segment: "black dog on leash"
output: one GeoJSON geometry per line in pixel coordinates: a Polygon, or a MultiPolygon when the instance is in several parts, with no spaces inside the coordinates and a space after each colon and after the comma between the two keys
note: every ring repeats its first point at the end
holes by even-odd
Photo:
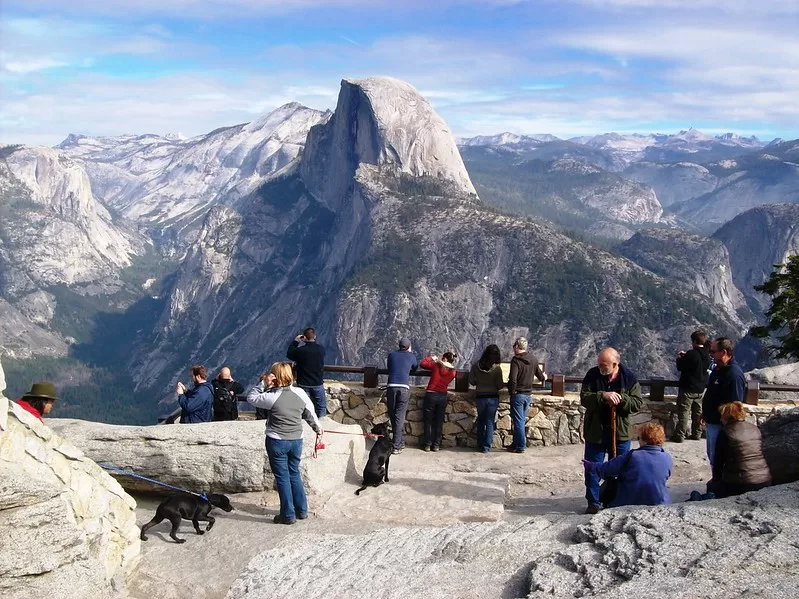
{"type": "Polygon", "coordinates": [[[381,423],[373,426],[371,434],[380,436],[371,449],[368,460],[363,472],[363,482],[361,487],[354,493],[358,495],[369,486],[377,487],[385,482],[389,482],[388,471],[390,458],[393,448],[393,444],[390,437],[387,423],[381,423]]]}
{"type": "Polygon", "coordinates": [[[176,534],[182,519],[191,519],[198,536],[210,531],[216,520],[209,513],[215,506],[229,513],[234,509],[225,495],[211,493],[206,496],[207,500],[195,495],[178,495],[165,499],[157,508],[155,515],[151,521],[142,526],[140,536],[141,540],[148,541],[145,531],[166,519],[170,521],[172,525],[169,535],[176,543],[184,543],[185,539],[178,538],[176,534]],[[208,521],[205,531],[200,530],[199,521],[208,521]]]}

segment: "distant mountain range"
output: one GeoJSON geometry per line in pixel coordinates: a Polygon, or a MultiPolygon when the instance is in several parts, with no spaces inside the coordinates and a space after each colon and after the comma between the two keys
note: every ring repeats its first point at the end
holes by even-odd
{"type": "Polygon", "coordinates": [[[496,135],[456,141],[429,103],[408,84],[386,77],[343,81],[335,112],[320,112],[292,103],[249,123],[222,128],[197,137],[132,135],[104,138],[71,135],[55,148],[8,146],[0,149],[0,342],[12,395],[35,378],[53,377],[65,391],[62,414],[122,422],[147,421],[174,399],[172,389],[190,363],[203,362],[213,370],[227,363],[246,382],[284,354],[286,344],[305,326],[315,325],[333,363],[381,363],[400,335],[410,336],[420,354],[456,347],[464,366],[492,341],[507,349],[515,336],[526,335],[551,370],[578,374],[591,365],[598,347],[617,345],[628,364],[643,374],[672,374],[672,356],[696,326],[737,337],[761,314],[765,304],[750,287],[766,277],[772,263],[797,249],[797,152],[799,142],[764,142],[730,135],[707,137],[692,129],[675,135],[623,136],[612,134],[563,141],[551,135],[496,135]],[[768,236],[768,247],[752,253],[751,245],[768,236]]]}

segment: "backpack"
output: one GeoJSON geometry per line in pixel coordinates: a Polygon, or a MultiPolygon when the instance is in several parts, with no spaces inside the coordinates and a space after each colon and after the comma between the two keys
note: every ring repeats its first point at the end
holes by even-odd
{"type": "Polygon", "coordinates": [[[225,386],[222,382],[215,380],[213,382],[214,395],[213,400],[213,410],[216,417],[223,416],[227,419],[234,419],[238,412],[237,407],[237,398],[234,391],[225,386]]]}

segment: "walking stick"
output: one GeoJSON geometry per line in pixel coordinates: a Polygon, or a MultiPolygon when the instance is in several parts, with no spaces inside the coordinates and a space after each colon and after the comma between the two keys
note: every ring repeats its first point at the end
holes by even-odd
{"type": "Polygon", "coordinates": [[[611,411],[611,437],[612,445],[611,443],[610,453],[611,459],[616,457],[617,451],[616,447],[617,447],[616,437],[617,433],[616,426],[616,406],[612,406],[611,411]]]}

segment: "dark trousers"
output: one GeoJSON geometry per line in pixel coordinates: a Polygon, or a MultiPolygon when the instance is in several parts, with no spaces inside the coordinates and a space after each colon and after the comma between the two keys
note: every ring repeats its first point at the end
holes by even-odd
{"type": "Polygon", "coordinates": [[[392,428],[393,440],[393,445],[395,449],[400,449],[404,443],[404,424],[410,396],[410,389],[402,387],[388,387],[386,393],[386,399],[389,416],[392,428]]]}
{"type": "Polygon", "coordinates": [[[443,425],[447,405],[448,393],[428,392],[425,393],[423,408],[424,431],[423,446],[429,446],[438,447],[441,441],[443,425]]]}
{"type": "Polygon", "coordinates": [[[317,386],[300,386],[309,396],[315,408],[315,412],[318,418],[324,418],[327,414],[327,400],[324,385],[317,386]]]}
{"type": "Polygon", "coordinates": [[[745,493],[759,490],[766,487],[771,486],[771,483],[751,484],[738,484],[726,483],[722,481],[710,480],[707,485],[707,491],[714,494],[716,498],[722,498],[740,495],[745,493]]]}
{"type": "Polygon", "coordinates": [[[675,432],[675,436],[684,439],[690,437],[697,439],[701,436],[701,420],[703,392],[696,393],[686,392],[680,389],[678,394],[677,401],[678,423],[675,432]],[[690,419],[690,434],[689,431],[689,417],[690,419]]]}

